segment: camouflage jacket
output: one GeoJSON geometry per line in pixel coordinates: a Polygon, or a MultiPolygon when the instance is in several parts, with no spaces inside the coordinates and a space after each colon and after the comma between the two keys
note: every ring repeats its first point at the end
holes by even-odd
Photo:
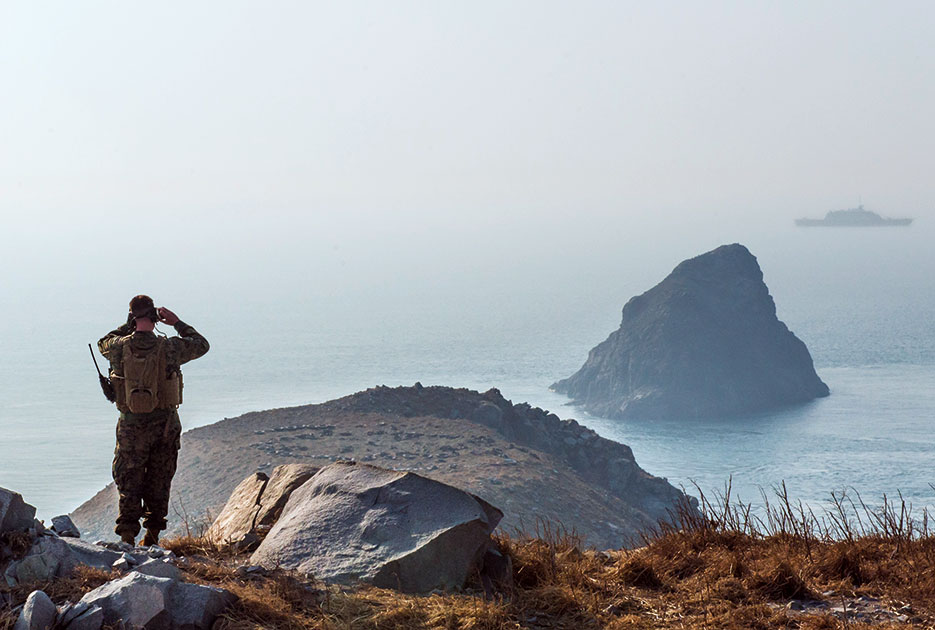
{"type": "MultiPolygon", "coordinates": [[[[133,331],[126,324],[110,332],[98,341],[98,348],[102,355],[110,361],[112,373],[122,376],[122,358],[124,344],[130,343],[132,349],[144,352],[155,347],[157,340],[155,333],[151,332],[133,331]]],[[[166,341],[166,357],[167,365],[173,368],[200,357],[207,353],[209,349],[209,342],[191,326],[179,320],[174,326],[179,336],[170,337],[166,341]]]]}

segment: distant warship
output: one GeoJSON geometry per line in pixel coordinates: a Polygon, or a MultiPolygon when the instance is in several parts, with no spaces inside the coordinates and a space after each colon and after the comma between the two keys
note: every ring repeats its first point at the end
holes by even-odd
{"type": "Polygon", "coordinates": [[[865,210],[862,204],[855,208],[829,211],[823,219],[815,219],[803,218],[795,220],[796,225],[806,227],[824,226],[829,227],[867,227],[890,226],[906,226],[912,224],[913,218],[884,218],[874,212],[865,210]]]}

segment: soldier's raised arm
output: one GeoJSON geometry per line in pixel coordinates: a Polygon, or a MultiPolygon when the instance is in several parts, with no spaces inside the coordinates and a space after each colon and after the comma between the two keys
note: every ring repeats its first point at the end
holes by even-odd
{"type": "Polygon", "coordinates": [[[210,347],[206,338],[196,331],[195,328],[183,322],[171,310],[161,306],[158,310],[160,321],[173,326],[178,334],[176,338],[170,339],[173,363],[180,365],[200,357],[207,353],[210,347]]]}
{"type": "Polygon", "coordinates": [[[116,340],[132,333],[134,328],[129,321],[128,322],[113,330],[108,333],[97,342],[98,348],[102,355],[109,360],[121,349],[116,340]]]}

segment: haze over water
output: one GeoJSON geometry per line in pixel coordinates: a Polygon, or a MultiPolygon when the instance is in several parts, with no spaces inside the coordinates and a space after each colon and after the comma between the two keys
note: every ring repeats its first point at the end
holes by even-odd
{"type": "MultiPolygon", "coordinates": [[[[927,318],[935,304],[935,292],[921,270],[931,269],[930,228],[923,223],[908,229],[804,230],[789,223],[776,225],[774,234],[750,234],[742,240],[757,255],[782,320],[808,344],[820,375],[831,387],[832,397],[779,413],[733,420],[647,423],[591,418],[546,389],[550,383],[577,370],[591,348],[619,325],[620,309],[629,296],[653,286],[680,260],[718,244],[714,241],[692,244],[656,232],[649,247],[636,234],[625,237],[611,255],[555,260],[533,276],[518,268],[490,278],[463,277],[456,283],[437,283],[417,273],[398,293],[375,286],[346,290],[331,297],[313,297],[315,281],[297,282],[274,299],[257,286],[228,281],[209,301],[182,294],[170,302],[171,286],[151,292],[210,338],[212,352],[187,366],[183,424],[188,428],[253,410],[323,401],[379,384],[437,384],[485,389],[495,386],[515,402],[525,401],[580,420],[605,436],[631,445],[641,466],[678,484],[699,483],[707,493],[721,488],[731,475],[743,498],[758,499],[758,489],[786,481],[794,497],[816,503],[848,485],[870,500],[900,490],[917,505],[933,505],[932,419],[935,414],[935,339],[927,318]]],[[[119,323],[126,302],[122,293],[90,305],[84,296],[97,290],[92,285],[57,288],[56,299],[89,306],[61,322],[51,304],[32,310],[24,294],[3,325],[2,413],[7,450],[0,466],[3,484],[25,493],[46,515],[71,509],[108,482],[115,412],[100,394],[86,345],[119,323]]]]}
{"type": "Polygon", "coordinates": [[[277,11],[246,2],[206,3],[181,16],[167,7],[7,7],[0,22],[0,81],[11,87],[0,104],[0,483],[21,492],[47,517],[73,508],[109,481],[116,414],[100,394],[86,346],[123,321],[130,296],[146,292],[207,335],[213,350],[187,367],[183,424],[189,428],[257,409],[324,401],[378,384],[437,384],[488,389],[577,419],[630,446],[644,469],[681,484],[720,489],[730,476],[745,499],[785,479],[794,498],[815,502],[848,485],[870,500],[899,489],[917,505],[935,505],[932,420],[935,416],[935,357],[931,149],[935,144],[935,47],[930,3],[902,3],[894,7],[828,2],[803,7],[713,3],[698,9],[616,3],[491,3],[337,7],[285,2],[277,11]],[[781,413],[727,421],[639,423],[588,418],[546,387],[580,367],[590,349],[618,327],[623,303],[659,282],[679,261],[730,242],[742,242],[757,256],[781,318],[808,346],[831,397],[781,413]],[[796,229],[791,220],[858,203],[885,215],[917,218],[909,229],[796,229]]]}

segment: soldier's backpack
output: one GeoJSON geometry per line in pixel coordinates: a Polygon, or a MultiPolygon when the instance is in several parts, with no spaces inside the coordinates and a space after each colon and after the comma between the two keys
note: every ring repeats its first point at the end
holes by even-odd
{"type": "Polygon", "coordinates": [[[122,361],[122,382],[118,380],[115,384],[118,391],[118,408],[125,406],[131,413],[149,413],[158,408],[173,408],[181,404],[181,375],[178,370],[167,371],[166,348],[166,339],[158,336],[156,347],[148,352],[138,355],[134,353],[130,343],[123,344],[122,361]]]}

